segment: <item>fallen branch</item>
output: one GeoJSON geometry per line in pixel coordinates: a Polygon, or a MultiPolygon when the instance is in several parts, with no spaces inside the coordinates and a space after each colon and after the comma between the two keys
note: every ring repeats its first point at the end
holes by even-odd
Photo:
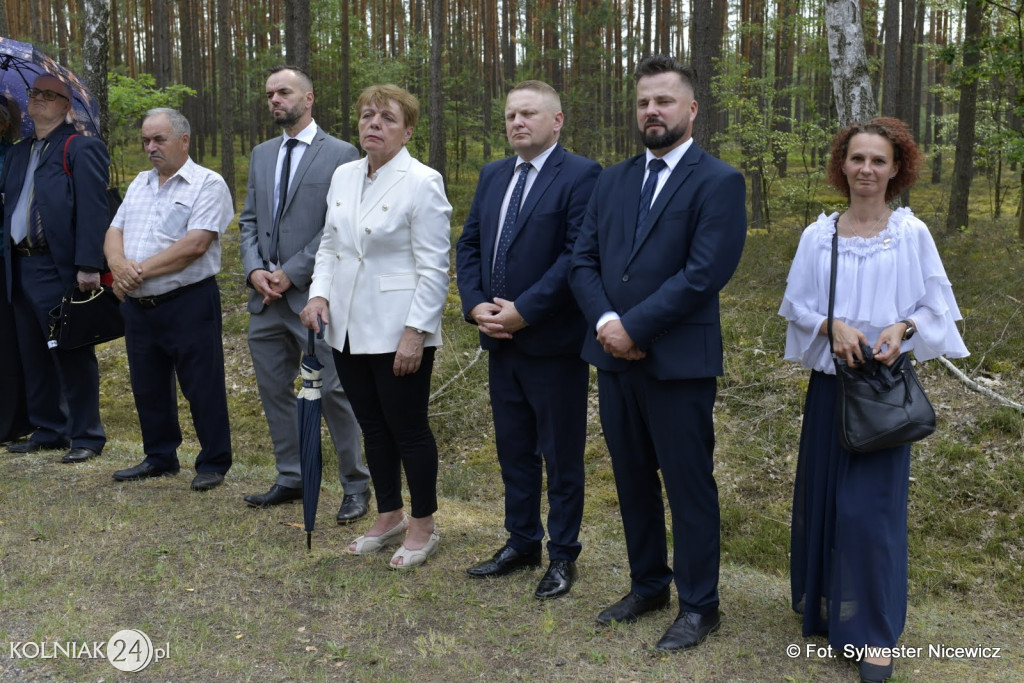
{"type": "Polygon", "coordinates": [[[940,356],[937,360],[943,365],[955,376],[970,388],[976,391],[1020,412],[1024,413],[1024,405],[1003,396],[971,379],[957,367],[944,357],[940,356]]]}
{"type": "Polygon", "coordinates": [[[478,346],[474,357],[468,364],[460,369],[459,372],[454,375],[440,387],[430,395],[428,402],[434,401],[437,397],[443,393],[449,385],[461,376],[478,361],[483,352],[482,348],[478,346]]]}

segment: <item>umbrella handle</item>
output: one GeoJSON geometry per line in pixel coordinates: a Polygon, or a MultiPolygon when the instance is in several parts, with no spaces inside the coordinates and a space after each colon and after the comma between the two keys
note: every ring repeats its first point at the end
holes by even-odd
{"type": "Polygon", "coordinates": [[[314,333],[312,329],[308,331],[307,354],[309,356],[315,356],[315,339],[323,340],[325,335],[325,327],[326,325],[319,314],[317,317],[319,331],[314,333]]]}

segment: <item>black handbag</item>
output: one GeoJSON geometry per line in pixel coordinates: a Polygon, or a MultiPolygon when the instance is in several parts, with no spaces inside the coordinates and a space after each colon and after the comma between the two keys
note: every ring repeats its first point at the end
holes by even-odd
{"type": "Polygon", "coordinates": [[[110,288],[106,287],[81,293],[75,285],[65,295],[60,305],[50,310],[50,337],[48,343],[49,348],[69,350],[104,342],[124,336],[124,324],[120,309],[120,303],[110,288]]]}
{"type": "MultiPolygon", "coordinates": [[[[874,360],[871,348],[861,343],[864,363],[854,368],[832,352],[837,378],[837,414],[839,439],[842,448],[855,453],[868,453],[921,440],[931,434],[936,429],[936,415],[913,368],[908,353],[902,353],[890,367],[874,360]]],[[[831,267],[827,327],[830,349],[833,349],[833,322],[838,243],[838,225],[832,239],[831,267]]]]}

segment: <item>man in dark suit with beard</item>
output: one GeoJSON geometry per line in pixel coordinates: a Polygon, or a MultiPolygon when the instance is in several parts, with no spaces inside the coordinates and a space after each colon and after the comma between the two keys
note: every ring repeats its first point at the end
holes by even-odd
{"type": "Polygon", "coordinates": [[[723,373],[719,294],[738,266],[746,231],[745,186],[742,174],[698,148],[690,136],[698,108],[694,95],[694,71],[667,56],[644,58],[637,70],[636,111],[638,127],[647,152],[605,170],[598,181],[575,247],[570,283],[590,327],[582,356],[598,368],[601,421],[612,460],[626,540],[632,583],[629,594],[597,616],[600,623],[632,622],[647,612],[668,606],[673,578],[679,595],[679,615],[656,647],[669,652],[696,646],[719,627],[719,505],[713,470],[714,427],[712,419],[717,377],[723,373]],[[662,480],[671,511],[674,546],[672,567],[668,563],[662,480]]]}

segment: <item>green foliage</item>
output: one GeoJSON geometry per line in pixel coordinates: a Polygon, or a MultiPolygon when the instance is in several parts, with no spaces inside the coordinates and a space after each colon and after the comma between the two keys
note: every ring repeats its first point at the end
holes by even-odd
{"type": "Polygon", "coordinates": [[[185,95],[196,95],[195,91],[185,85],[177,84],[162,88],[156,88],[154,76],[144,73],[135,78],[117,74],[111,74],[109,86],[108,101],[111,117],[111,126],[108,145],[115,172],[115,183],[124,186],[126,170],[124,164],[126,151],[138,140],[140,120],[148,110],[160,107],[180,108],[185,95]]]}

